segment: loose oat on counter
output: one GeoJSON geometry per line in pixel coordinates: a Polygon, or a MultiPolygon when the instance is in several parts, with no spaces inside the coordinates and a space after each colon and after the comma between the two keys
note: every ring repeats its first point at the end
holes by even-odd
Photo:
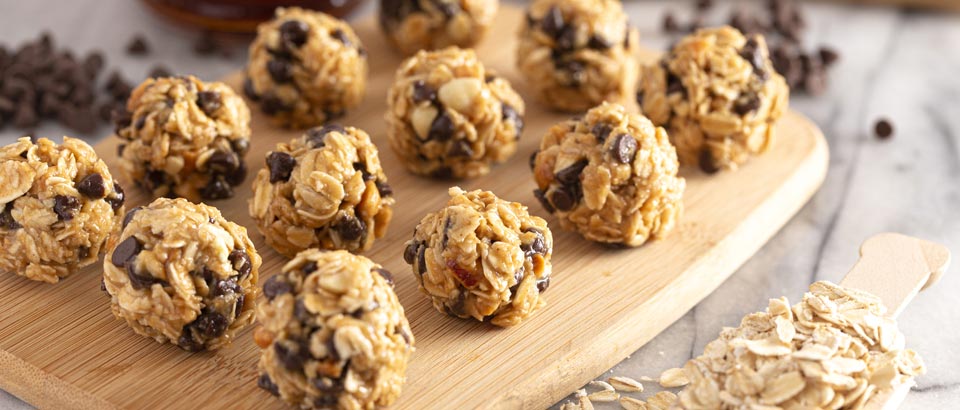
{"type": "Polygon", "coordinates": [[[767,311],[748,315],[737,328],[725,328],[718,339],[708,344],[703,354],[687,363],[683,370],[692,383],[683,390],[673,408],[682,409],[802,408],[859,409],[876,393],[889,389],[925,372],[924,364],[916,351],[904,348],[904,338],[895,320],[885,316],[885,309],[878,298],[867,293],[821,281],[813,284],[800,303],[790,306],[785,298],[771,299],[767,311]]]}
{"type": "Polygon", "coordinates": [[[110,305],[114,316],[125,321],[137,333],[163,343],[168,341],[188,351],[215,350],[231,343],[237,332],[254,321],[254,305],[257,294],[258,273],[261,259],[243,227],[225,220],[217,208],[202,204],[194,204],[184,199],[159,198],[147,206],[134,208],[124,217],[122,230],[111,235],[103,267],[103,288],[111,298],[110,305]]]}
{"type": "Polygon", "coordinates": [[[472,47],[480,41],[493,22],[499,5],[499,0],[381,0],[378,14],[380,26],[387,39],[403,54],[409,55],[421,50],[433,50],[451,46],[467,48],[472,47]]]}
{"type": "Polygon", "coordinates": [[[124,209],[124,192],[114,180],[106,165],[89,145],[78,139],[64,137],[63,144],[59,145],[44,137],[33,143],[29,137],[22,137],[14,143],[0,148],[0,271],[9,271],[33,280],[55,283],[84,267],[97,262],[109,234],[119,222],[124,209]]]}
{"type": "Polygon", "coordinates": [[[706,172],[713,173],[723,169],[735,169],[749,158],[766,151],[774,139],[774,124],[787,111],[789,90],[783,77],[775,71],[763,36],[756,34],[746,38],[733,27],[702,29],[680,40],[660,61],[644,68],[637,99],[642,111],[654,124],[667,128],[671,140],[676,147],[680,162],[685,165],[697,165],[706,172]]]}
{"type": "Polygon", "coordinates": [[[249,212],[270,245],[282,254],[292,258],[297,252],[314,247],[355,251],[369,250],[375,239],[383,236],[392,217],[393,193],[381,166],[377,149],[366,132],[357,128],[330,124],[311,129],[287,143],[282,143],[266,155],[266,167],[259,171],[253,183],[253,196],[249,204],[249,212]]]}
{"type": "Polygon", "coordinates": [[[526,21],[520,29],[517,53],[517,67],[534,90],[539,101],[553,109],[564,111],[584,111],[604,101],[624,103],[633,95],[639,70],[636,58],[640,38],[636,30],[629,27],[627,16],[618,0],[534,0],[526,12],[526,21]]]}
{"type": "Polygon", "coordinates": [[[319,125],[341,117],[350,109],[356,107],[364,96],[368,67],[366,51],[359,38],[346,22],[320,12],[291,7],[277,9],[273,19],[258,26],[257,36],[249,48],[249,57],[245,72],[244,91],[276,125],[293,128],[305,128],[319,125]]]}
{"type": "Polygon", "coordinates": [[[488,191],[464,191],[458,187],[449,188],[450,199],[445,207],[424,217],[415,229],[414,238],[408,242],[403,256],[412,269],[420,285],[420,290],[430,297],[435,308],[452,316],[487,321],[498,326],[516,326],[546,304],[542,294],[550,285],[552,246],[553,242],[552,233],[543,219],[529,214],[527,208],[520,203],[504,201],[488,191]]]}
{"type": "Polygon", "coordinates": [[[205,83],[192,76],[177,77],[149,78],[133,90],[125,108],[115,119],[116,133],[123,141],[118,147],[121,173],[131,181],[148,191],[152,197],[175,196],[186,198],[192,201],[223,199],[233,197],[233,187],[244,181],[247,172],[244,157],[249,148],[250,132],[250,112],[243,100],[228,86],[219,82],[205,83]]]}
{"type": "Polygon", "coordinates": [[[641,115],[628,113],[622,105],[605,103],[588,111],[582,118],[565,121],[550,128],[532,158],[533,175],[538,187],[534,193],[545,209],[559,219],[562,228],[578,232],[591,241],[619,245],[638,246],[649,240],[663,237],[675,227],[683,208],[681,199],[686,180],[677,176],[679,166],[674,148],[669,143],[667,133],[641,115]]]}
{"type": "Polygon", "coordinates": [[[422,51],[404,61],[396,73],[396,80],[388,92],[386,120],[388,138],[393,149],[407,169],[417,174],[441,177],[470,178],[488,174],[491,165],[504,162],[515,153],[523,128],[524,102],[507,80],[486,70],[473,50],[451,47],[438,51],[422,51]]]}
{"type": "Polygon", "coordinates": [[[409,357],[413,350],[414,338],[403,310],[394,292],[392,274],[365,257],[353,255],[345,251],[325,251],[310,249],[300,253],[284,266],[281,271],[263,284],[264,299],[257,304],[257,315],[261,325],[253,337],[261,349],[258,385],[288,403],[301,408],[373,409],[391,405],[400,394],[409,357]]]}

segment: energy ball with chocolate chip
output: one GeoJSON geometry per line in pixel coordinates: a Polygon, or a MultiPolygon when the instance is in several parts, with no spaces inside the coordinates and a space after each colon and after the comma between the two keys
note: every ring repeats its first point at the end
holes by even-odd
{"type": "Polygon", "coordinates": [[[584,111],[604,101],[623,103],[632,98],[638,75],[637,53],[639,40],[637,31],[631,28],[619,0],[534,0],[528,9],[525,22],[521,25],[517,55],[518,68],[533,90],[539,101],[554,110],[573,112],[584,111]]]}
{"type": "Polygon", "coordinates": [[[438,51],[422,51],[403,62],[396,74],[395,82],[388,92],[387,133],[391,146],[408,170],[417,174],[440,177],[471,178],[487,174],[493,164],[504,162],[515,153],[523,127],[524,103],[507,80],[486,70],[473,51],[451,47],[438,51]]]}
{"type": "Polygon", "coordinates": [[[0,272],[12,272],[32,280],[55,283],[85,266],[95,263],[101,254],[108,236],[120,222],[124,207],[124,192],[114,180],[106,165],[88,144],[78,139],[64,137],[63,144],[58,145],[46,138],[40,138],[34,144],[29,137],[22,137],[14,143],[0,148],[0,272]]]}
{"type": "Polygon", "coordinates": [[[182,197],[193,201],[225,199],[233,196],[235,187],[245,180],[247,170],[244,160],[250,141],[250,112],[244,101],[227,85],[217,82],[205,83],[192,76],[147,79],[132,92],[125,109],[115,115],[116,134],[124,140],[119,147],[121,172],[130,180],[146,190],[154,197],[182,197]]]}
{"type": "Polygon", "coordinates": [[[134,208],[124,217],[122,230],[118,230],[110,237],[103,267],[103,286],[111,298],[110,305],[114,316],[125,321],[138,334],[155,339],[159,343],[170,342],[187,351],[214,350],[230,344],[238,331],[254,321],[254,305],[258,290],[258,275],[261,259],[243,227],[224,219],[219,210],[205,204],[195,204],[181,198],[176,199],[158,198],[147,206],[134,208]]]}
{"type": "Polygon", "coordinates": [[[402,307],[393,289],[393,276],[387,271],[367,258],[342,251],[325,251],[310,249],[298,254],[263,285],[264,298],[257,304],[257,314],[260,325],[253,336],[260,349],[258,386],[297,408],[375,409],[390,405],[400,395],[408,360],[414,349],[414,338],[402,307]]]}
{"type": "Polygon", "coordinates": [[[253,196],[249,204],[249,212],[270,245],[281,254],[291,257],[307,248],[342,249],[355,252],[369,250],[375,239],[384,236],[392,216],[393,192],[381,167],[377,149],[366,132],[356,128],[330,124],[314,128],[287,143],[282,143],[266,155],[266,167],[259,171],[253,185],[253,196]]]}
{"type": "Polygon", "coordinates": [[[449,46],[472,47],[480,41],[495,18],[500,0],[380,0],[379,17],[380,27],[388,39],[406,56],[421,50],[434,50],[449,46]]]}
{"type": "Polygon", "coordinates": [[[464,191],[458,187],[449,188],[450,198],[445,207],[424,217],[415,229],[414,238],[408,242],[404,254],[405,261],[410,264],[423,292],[430,297],[435,308],[450,315],[462,318],[472,318],[504,327],[517,325],[528,318],[545,304],[542,294],[550,284],[553,238],[545,220],[529,214],[526,206],[519,203],[502,200],[489,191],[464,191]]]}
{"type": "Polygon", "coordinates": [[[663,128],[656,127],[642,115],[629,113],[622,105],[605,103],[590,110],[581,118],[572,119],[553,126],[547,131],[534,158],[533,173],[538,188],[533,192],[545,209],[559,219],[562,228],[579,232],[588,240],[618,246],[639,247],[648,240],[663,237],[674,228],[683,208],[681,199],[685,186],[685,180],[677,176],[679,166],[675,150],[663,128]]]}
{"type": "Polygon", "coordinates": [[[637,98],[643,112],[655,124],[666,128],[675,147],[681,164],[698,166],[708,174],[724,169],[735,169],[751,156],[764,152],[773,141],[775,122],[787,111],[789,90],[783,77],[775,71],[769,58],[766,44],[762,35],[753,35],[747,38],[734,28],[724,27],[701,30],[684,38],[657,63],[645,67],[637,98]]]}
{"type": "Polygon", "coordinates": [[[315,126],[343,116],[346,111],[358,105],[364,95],[368,68],[365,50],[358,37],[346,22],[322,13],[293,7],[277,9],[274,19],[259,25],[257,36],[250,46],[244,89],[249,98],[259,104],[260,108],[277,125],[290,128],[305,128],[315,126]]]}

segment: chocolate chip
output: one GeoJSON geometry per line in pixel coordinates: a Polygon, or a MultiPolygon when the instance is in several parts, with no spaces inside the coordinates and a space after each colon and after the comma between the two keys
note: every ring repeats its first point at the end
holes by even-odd
{"type": "Polygon", "coordinates": [[[550,277],[548,276],[546,277],[541,279],[536,282],[536,285],[539,293],[543,293],[544,292],[549,288],[550,282],[550,277]]]}
{"type": "Polygon", "coordinates": [[[760,49],[759,41],[754,37],[750,37],[740,51],[740,56],[749,62],[753,68],[754,72],[764,80],[766,76],[764,61],[764,54],[760,49]]]}
{"type": "Polygon", "coordinates": [[[426,244],[421,244],[418,249],[417,260],[417,271],[418,275],[422,277],[422,275],[426,273],[427,269],[425,258],[425,253],[427,249],[426,244]]]}
{"type": "Polygon", "coordinates": [[[283,100],[278,97],[274,95],[268,95],[263,98],[262,102],[261,109],[265,114],[270,115],[274,115],[283,112],[291,110],[291,107],[286,104],[283,100]]]}
{"type": "Polygon", "coordinates": [[[742,95],[734,102],[733,110],[739,115],[742,116],[747,114],[756,110],[760,107],[760,102],[759,98],[756,94],[750,93],[752,94],[742,95]]]}
{"type": "Polygon", "coordinates": [[[555,209],[551,203],[547,200],[546,196],[543,191],[539,189],[535,189],[533,192],[535,197],[540,203],[547,212],[551,214],[555,212],[555,209]]]}
{"type": "Polygon", "coordinates": [[[685,96],[686,94],[686,90],[680,78],[671,72],[668,71],[667,76],[667,83],[666,92],[667,94],[680,93],[685,96]]]}
{"type": "Polygon", "coordinates": [[[519,138],[522,132],[524,125],[523,119],[515,109],[510,105],[502,102],[502,117],[505,121],[509,121],[513,123],[516,130],[516,138],[519,138]]]}
{"type": "Polygon", "coordinates": [[[284,368],[290,371],[299,371],[303,368],[303,363],[307,358],[310,352],[302,345],[288,345],[280,340],[274,343],[275,355],[278,361],[282,364],[284,368]]]}
{"type": "Polygon", "coordinates": [[[303,300],[299,298],[295,301],[294,308],[294,316],[300,321],[304,323],[309,322],[312,318],[311,313],[307,309],[303,300]]]}
{"type": "Polygon", "coordinates": [[[474,152],[469,141],[463,140],[458,140],[452,143],[447,153],[447,156],[452,157],[464,157],[469,158],[473,156],[474,152]]]}
{"type": "Polygon", "coordinates": [[[100,199],[104,197],[106,192],[105,189],[105,185],[103,177],[98,173],[92,173],[83,178],[76,186],[77,190],[83,195],[92,199],[100,199]]]}
{"type": "Polygon", "coordinates": [[[296,164],[296,160],[289,154],[282,152],[271,152],[267,157],[266,162],[270,172],[270,183],[284,182],[289,180],[292,171],[296,164]]]}
{"type": "Polygon", "coordinates": [[[711,0],[697,0],[696,3],[696,8],[701,11],[705,11],[713,7],[713,1],[711,0]]]}
{"type": "Polygon", "coordinates": [[[452,138],[455,128],[452,120],[444,109],[434,119],[431,124],[428,135],[429,139],[440,141],[446,141],[452,138]]]}
{"type": "Polygon", "coordinates": [[[394,285],[394,279],[392,273],[385,269],[380,268],[376,268],[373,270],[383,277],[388,284],[392,286],[394,285]]]}
{"type": "Polygon", "coordinates": [[[529,257],[535,254],[546,255],[546,247],[544,238],[541,232],[535,229],[531,229],[530,231],[536,234],[534,240],[527,244],[521,244],[521,249],[524,253],[525,256],[529,257]]]}
{"type": "Polygon", "coordinates": [[[201,342],[195,340],[192,336],[192,327],[186,324],[182,329],[180,337],[177,342],[177,345],[184,350],[194,352],[203,350],[204,346],[201,342]]]}
{"type": "Polygon", "coordinates": [[[306,274],[309,274],[317,270],[317,266],[316,262],[311,261],[306,263],[302,266],[301,271],[306,274]]]}
{"type": "Polygon", "coordinates": [[[221,336],[225,331],[230,323],[222,314],[215,312],[207,312],[202,314],[189,325],[194,329],[194,333],[200,335],[209,340],[221,336]]]}
{"type": "Polygon", "coordinates": [[[892,122],[887,119],[883,118],[876,121],[874,125],[874,133],[878,139],[885,140],[891,138],[893,135],[894,130],[892,122]]]}
{"type": "Polygon", "coordinates": [[[138,34],[132,38],[126,47],[127,54],[131,55],[140,56],[149,54],[150,48],[148,43],[143,35],[138,34]]]}
{"type": "MultiPolygon", "coordinates": [[[[132,209],[126,213],[123,219],[122,224],[122,228],[125,228],[130,222],[133,218],[136,213],[142,209],[142,206],[139,206],[132,209]]],[[[116,265],[119,266],[121,265],[116,265]]]]}
{"type": "Polygon", "coordinates": [[[555,50],[562,54],[570,52],[574,50],[576,46],[576,29],[573,25],[568,25],[563,27],[556,37],[556,41],[555,50]]]}
{"type": "Polygon", "coordinates": [[[638,90],[635,96],[636,101],[638,105],[641,109],[642,111],[644,100],[645,95],[643,90],[638,90]]]}
{"type": "Polygon", "coordinates": [[[422,80],[418,80],[413,83],[412,88],[412,98],[415,103],[419,103],[424,101],[437,102],[437,91],[432,87],[428,85],[422,80]]]}
{"type": "Polygon", "coordinates": [[[260,388],[265,390],[274,396],[279,396],[279,392],[278,387],[271,379],[268,374],[264,373],[259,376],[257,384],[260,388]]]}
{"type": "Polygon", "coordinates": [[[351,47],[352,43],[346,33],[342,29],[337,28],[330,33],[331,37],[337,40],[347,47],[351,47]]]}
{"type": "Polygon", "coordinates": [[[366,165],[360,162],[354,162],[353,165],[354,170],[360,172],[362,176],[362,179],[364,182],[374,180],[376,177],[367,170],[366,165]]]}
{"type": "Polygon", "coordinates": [[[529,157],[528,164],[531,170],[535,169],[536,158],[539,153],[539,150],[534,150],[529,157]]]}
{"type": "Polygon", "coordinates": [[[325,139],[328,133],[337,132],[343,134],[347,133],[344,127],[338,124],[330,123],[331,124],[326,124],[321,127],[315,127],[310,129],[306,132],[307,140],[314,148],[320,148],[325,146],[325,139]]]}
{"type": "MultiPolygon", "coordinates": [[[[600,50],[604,50],[608,49],[612,47],[612,43],[608,41],[603,37],[597,34],[595,34],[590,37],[587,46],[593,49],[600,50]]],[[[626,37],[629,38],[629,36],[626,37]]]]}
{"type": "Polygon", "coordinates": [[[271,301],[278,296],[289,293],[293,290],[292,286],[283,278],[279,275],[275,275],[268,279],[263,285],[263,293],[266,298],[271,301]]]}
{"type": "Polygon", "coordinates": [[[541,29],[548,35],[552,37],[558,36],[565,26],[565,24],[561,10],[556,6],[551,6],[541,20],[541,29]]]}
{"type": "Polygon", "coordinates": [[[286,83],[292,80],[293,76],[293,68],[291,63],[286,60],[272,59],[267,62],[267,70],[272,79],[277,83],[282,84],[286,83]]]}
{"type": "Polygon", "coordinates": [[[346,241],[353,241],[361,239],[366,230],[366,224],[356,217],[348,215],[344,215],[335,222],[333,229],[339,234],[340,238],[346,241]]]}
{"type": "Polygon", "coordinates": [[[826,66],[830,66],[834,64],[838,61],[840,56],[838,52],[834,49],[830,47],[819,47],[818,53],[822,62],[826,66]]]}
{"type": "Polygon", "coordinates": [[[616,137],[611,148],[612,156],[618,161],[623,164],[628,164],[632,162],[637,150],[637,142],[631,135],[625,134],[621,134],[616,137]]]}
{"type": "Polygon", "coordinates": [[[22,225],[16,221],[12,215],[13,203],[11,202],[4,205],[3,210],[0,214],[0,226],[8,230],[20,229],[22,225]]]}
{"type": "Polygon", "coordinates": [[[222,175],[230,174],[239,168],[240,160],[236,154],[232,152],[220,150],[217,150],[207,159],[206,166],[210,173],[222,175]]]}
{"type": "Polygon", "coordinates": [[[235,249],[229,254],[228,259],[234,270],[238,272],[238,277],[242,280],[252,272],[252,264],[248,253],[240,249],[235,249]]]}
{"type": "Polygon", "coordinates": [[[406,263],[412,265],[417,257],[417,252],[420,245],[418,242],[414,242],[412,241],[406,246],[403,254],[403,258],[406,263]]]}
{"type": "Polygon", "coordinates": [[[111,258],[111,262],[114,266],[123,267],[129,261],[135,258],[139,254],[142,249],[142,246],[135,236],[129,236],[118,244],[114,250],[111,258]]]}
{"type": "Polygon", "coordinates": [[[231,198],[234,193],[231,184],[227,182],[225,177],[222,175],[214,175],[210,180],[200,191],[200,194],[203,199],[211,200],[215,200],[231,198]]]}
{"type": "Polygon", "coordinates": [[[173,76],[173,72],[166,67],[161,65],[157,65],[152,68],[148,74],[148,78],[158,78],[169,77],[173,76]]]}
{"type": "Polygon", "coordinates": [[[719,171],[720,169],[717,165],[710,150],[706,148],[701,150],[699,158],[699,166],[705,173],[709,174],[713,174],[719,171]]]}
{"type": "Polygon", "coordinates": [[[611,125],[604,123],[596,123],[591,129],[591,133],[596,137],[597,141],[601,144],[605,142],[609,135],[612,130],[611,125]]]}
{"type": "Polygon", "coordinates": [[[453,177],[453,172],[451,168],[447,166],[440,166],[431,172],[429,176],[440,179],[448,179],[453,177]]]}
{"type": "Polygon", "coordinates": [[[561,186],[554,189],[550,194],[550,201],[555,208],[560,211],[568,211],[574,208],[579,200],[579,196],[577,192],[569,187],[561,186]]]}
{"type": "Polygon", "coordinates": [[[125,201],[125,194],[122,188],[118,183],[114,182],[114,195],[103,199],[111,205],[112,210],[115,211],[122,207],[125,201]]]}
{"type": "Polygon", "coordinates": [[[564,185],[578,185],[580,182],[579,176],[588,163],[588,160],[581,160],[555,173],[555,179],[564,185]]]}
{"type": "Polygon", "coordinates": [[[250,100],[254,101],[258,101],[260,97],[256,92],[252,81],[249,77],[245,77],[243,85],[243,92],[250,100]]]}
{"type": "Polygon", "coordinates": [[[57,195],[54,199],[54,205],[53,209],[60,220],[68,221],[73,219],[75,213],[81,205],[79,200],[75,197],[62,195],[57,195]]]}
{"type": "Polygon", "coordinates": [[[212,296],[216,297],[221,296],[232,294],[238,294],[242,292],[242,289],[238,283],[237,284],[236,278],[230,278],[226,280],[216,280],[212,290],[212,296]]]}
{"type": "Polygon", "coordinates": [[[212,117],[215,112],[221,108],[222,104],[221,94],[217,91],[202,91],[198,93],[197,104],[206,115],[212,117]]]}
{"type": "Polygon", "coordinates": [[[90,248],[86,246],[79,246],[77,249],[78,259],[81,260],[85,259],[89,256],[90,252],[90,248]]]}
{"type": "Polygon", "coordinates": [[[381,181],[376,179],[375,184],[378,190],[379,195],[382,197],[389,197],[393,195],[393,190],[391,186],[386,182],[381,181]]]}
{"type": "Polygon", "coordinates": [[[279,28],[282,41],[287,44],[289,44],[297,48],[301,47],[307,41],[310,28],[305,22],[298,20],[288,20],[281,24],[280,28],[279,28]]]}

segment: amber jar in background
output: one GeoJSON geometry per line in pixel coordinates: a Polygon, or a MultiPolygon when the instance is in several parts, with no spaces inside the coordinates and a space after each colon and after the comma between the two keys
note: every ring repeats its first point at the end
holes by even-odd
{"type": "Polygon", "coordinates": [[[364,0],[142,0],[158,13],[177,21],[190,25],[214,31],[241,32],[254,32],[258,23],[272,18],[276,7],[294,6],[318,10],[334,16],[342,18],[362,4],[364,0]]]}

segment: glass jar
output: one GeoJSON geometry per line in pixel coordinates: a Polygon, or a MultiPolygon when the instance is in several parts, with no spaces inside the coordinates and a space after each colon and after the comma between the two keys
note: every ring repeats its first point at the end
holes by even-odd
{"type": "Polygon", "coordinates": [[[341,18],[345,16],[362,4],[364,0],[142,0],[158,13],[177,21],[190,25],[214,31],[243,32],[253,32],[258,24],[273,17],[275,7],[295,6],[317,10],[341,18]]]}

